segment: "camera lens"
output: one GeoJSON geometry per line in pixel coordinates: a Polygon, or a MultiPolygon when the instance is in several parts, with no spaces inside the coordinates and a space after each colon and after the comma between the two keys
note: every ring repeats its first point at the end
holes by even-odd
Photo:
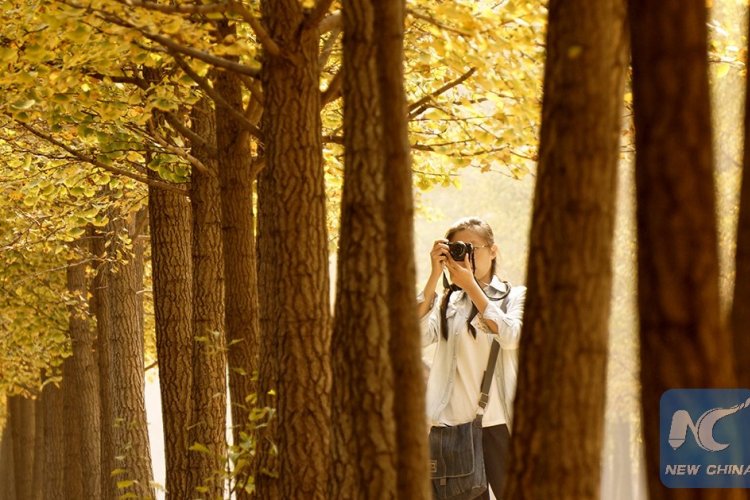
{"type": "Polygon", "coordinates": [[[449,248],[449,252],[452,259],[456,261],[463,261],[467,253],[471,252],[471,244],[463,243],[465,242],[454,242],[448,243],[449,248]]]}

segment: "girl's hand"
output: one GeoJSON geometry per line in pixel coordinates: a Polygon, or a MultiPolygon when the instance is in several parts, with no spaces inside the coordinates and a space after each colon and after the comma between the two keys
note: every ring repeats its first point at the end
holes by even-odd
{"type": "Polygon", "coordinates": [[[447,244],[448,240],[444,239],[439,239],[434,242],[430,255],[431,259],[431,271],[433,276],[439,275],[443,270],[443,264],[448,260],[449,248],[447,244]]]}
{"type": "Polygon", "coordinates": [[[452,282],[466,291],[475,281],[469,258],[468,252],[465,256],[463,261],[457,262],[450,258],[446,258],[446,266],[450,274],[452,282]]]}

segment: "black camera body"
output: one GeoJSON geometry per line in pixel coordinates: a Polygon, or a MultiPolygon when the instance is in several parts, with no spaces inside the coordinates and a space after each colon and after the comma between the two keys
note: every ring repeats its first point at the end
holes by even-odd
{"type": "Polygon", "coordinates": [[[474,249],[473,248],[471,243],[466,243],[459,241],[455,242],[448,242],[449,251],[451,258],[456,261],[463,261],[468,253],[470,257],[474,249]]]}

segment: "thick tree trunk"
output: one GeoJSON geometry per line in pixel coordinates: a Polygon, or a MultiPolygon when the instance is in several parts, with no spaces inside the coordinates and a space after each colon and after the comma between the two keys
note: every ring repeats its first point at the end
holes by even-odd
{"type": "MultiPolygon", "coordinates": [[[[735,281],[730,323],[732,330],[734,350],[738,387],[750,387],[750,364],[746,359],[746,353],[750,352],[750,97],[750,93],[746,92],[744,127],[744,145],[743,168],[740,196],[736,243],[735,268],[735,281]]],[[[750,89],[750,73],[748,73],[746,89],[750,89]]]]}
{"type": "Polygon", "coordinates": [[[390,313],[390,356],[393,369],[394,411],[397,444],[398,498],[406,500],[428,500],[431,495],[429,480],[427,434],[425,414],[425,388],[418,320],[416,314],[414,244],[414,202],[403,65],[404,49],[404,0],[389,0],[375,3],[375,30],[377,34],[381,118],[383,125],[382,147],[385,153],[385,216],[386,238],[391,252],[398,256],[397,260],[386,256],[387,275],[396,278],[389,281],[388,298],[390,313]]]}
{"type": "Polygon", "coordinates": [[[75,420],[69,419],[67,423],[77,422],[72,427],[77,427],[80,450],[77,454],[80,458],[78,467],[86,473],[81,472],[81,491],[84,498],[101,498],[100,419],[100,405],[99,382],[95,352],[95,333],[89,319],[88,302],[87,295],[89,291],[86,274],[88,265],[82,262],[90,256],[90,245],[84,240],[79,240],[73,245],[78,250],[74,261],[69,262],[67,273],[68,289],[77,302],[69,308],[69,330],[73,354],[71,358],[75,377],[70,388],[78,394],[74,397],[78,404],[73,409],[75,420]]]}
{"type": "MultiPolygon", "coordinates": [[[[216,103],[216,145],[221,194],[224,252],[226,303],[226,334],[229,347],[228,353],[230,394],[235,445],[241,441],[240,432],[247,432],[249,409],[246,398],[256,392],[253,374],[258,370],[258,302],[254,226],[252,157],[249,136],[222,104],[216,103]]],[[[230,72],[220,71],[214,79],[214,88],[237,111],[243,111],[242,84],[238,76],[230,72]]],[[[234,27],[223,26],[221,37],[235,33],[234,27]]],[[[246,481],[246,476],[238,478],[241,483],[246,481]]]]}
{"type": "MultiPolygon", "coordinates": [[[[278,473],[278,479],[264,473],[255,476],[259,498],[327,498],[330,461],[330,401],[331,379],[329,355],[331,322],[330,318],[326,206],[322,161],[317,30],[306,30],[302,25],[305,19],[303,8],[297,0],[265,0],[261,5],[264,22],[270,35],[284,50],[281,56],[266,52],[262,74],[264,105],[262,127],[265,143],[266,165],[259,178],[258,197],[259,210],[258,243],[261,336],[259,394],[263,398],[260,405],[268,404],[267,391],[274,389],[278,395],[275,405],[278,425],[284,432],[268,436],[278,447],[278,466],[271,464],[270,470],[278,473]]],[[[260,449],[264,459],[271,458],[266,450],[260,449]]]]}
{"type": "Polygon", "coordinates": [[[615,215],[616,186],[624,86],[627,63],[626,9],[624,1],[554,0],[550,1],[539,160],[530,241],[528,291],[520,351],[518,388],[515,401],[509,474],[504,499],[599,499],[600,460],[603,442],[608,334],[612,272],[612,245],[615,215]]]}
{"type": "Polygon", "coordinates": [[[83,498],[83,470],[81,465],[82,459],[82,434],[79,410],[81,404],[79,391],[77,387],[78,379],[75,365],[72,356],[65,359],[62,366],[63,415],[64,457],[64,468],[65,494],[66,498],[83,498]]]}
{"type": "MultiPolygon", "coordinates": [[[[91,313],[96,316],[97,353],[100,399],[100,452],[101,468],[100,472],[101,494],[102,500],[111,500],[115,498],[115,491],[112,473],[115,469],[114,456],[114,416],[112,404],[113,382],[111,375],[112,338],[111,323],[110,293],[109,288],[111,277],[111,268],[109,263],[106,259],[107,253],[105,248],[106,238],[105,234],[96,234],[92,243],[92,252],[96,259],[96,272],[92,281],[92,292],[93,301],[91,313]]],[[[49,468],[45,474],[50,475],[49,468]]]]}
{"type": "MultiPolygon", "coordinates": [[[[191,201],[193,213],[193,245],[192,249],[193,271],[193,382],[192,417],[189,436],[189,445],[201,444],[209,451],[190,450],[190,490],[194,496],[194,488],[201,486],[208,488],[206,495],[211,498],[222,497],[223,482],[216,479],[216,472],[223,470],[226,451],[226,345],[224,333],[224,276],[221,225],[221,212],[219,183],[216,173],[216,163],[206,148],[198,144],[192,144],[192,154],[210,168],[209,174],[193,170],[191,186],[191,201]]],[[[211,144],[215,142],[215,129],[213,112],[206,101],[202,101],[192,109],[192,130],[211,144]]]]}
{"type": "MultiPolygon", "coordinates": [[[[190,497],[186,473],[188,469],[188,424],[191,418],[192,353],[192,265],[191,256],[192,220],[190,202],[185,196],[150,186],[148,207],[150,230],[154,308],[156,331],[156,344],[159,363],[159,381],[161,394],[166,474],[166,488],[169,499],[182,499],[190,497]]],[[[150,176],[158,177],[157,172],[149,171],[150,176]]]]}
{"type": "Polygon", "coordinates": [[[9,417],[12,433],[12,440],[14,475],[14,481],[17,499],[31,499],[33,488],[34,453],[35,409],[34,401],[19,395],[9,397],[9,417]]]}
{"type": "Polygon", "coordinates": [[[116,490],[119,495],[132,493],[140,497],[153,497],[154,493],[150,483],[152,475],[144,396],[145,384],[144,374],[143,329],[140,323],[139,301],[143,300],[141,295],[142,283],[137,280],[141,273],[137,268],[143,265],[141,248],[143,243],[136,233],[135,216],[130,216],[131,221],[116,219],[109,224],[110,235],[113,239],[109,249],[112,256],[117,250],[124,252],[127,263],[120,261],[114,264],[115,268],[109,277],[111,328],[111,355],[110,362],[112,386],[112,407],[114,419],[113,440],[115,467],[124,471],[113,478],[121,483],[121,487],[116,490]],[[117,234],[132,238],[132,251],[122,247],[117,234]]]}
{"type": "Polygon", "coordinates": [[[44,466],[45,474],[44,478],[43,495],[44,500],[63,500],[65,496],[64,464],[65,456],[63,413],[64,405],[63,389],[53,383],[49,383],[44,386],[42,393],[42,406],[44,414],[44,437],[45,441],[44,454],[44,466]]]}
{"type": "Polygon", "coordinates": [[[386,245],[384,160],[377,67],[377,33],[374,28],[375,6],[368,0],[353,0],[344,4],[343,79],[345,167],[342,203],[334,325],[331,347],[333,382],[332,408],[333,470],[331,498],[396,498],[396,431],[393,418],[393,379],[389,348],[389,311],[386,245]]]}
{"type": "Polygon", "coordinates": [[[668,489],[661,484],[659,470],[659,402],[664,390],[675,388],[735,387],[736,383],[731,354],[732,340],[720,321],[717,247],[707,53],[706,2],[699,0],[666,0],[659,2],[629,0],[629,11],[631,28],[636,146],[636,187],[637,193],[638,259],[642,406],[649,494],[653,498],[731,498],[731,490],[668,489]]]}

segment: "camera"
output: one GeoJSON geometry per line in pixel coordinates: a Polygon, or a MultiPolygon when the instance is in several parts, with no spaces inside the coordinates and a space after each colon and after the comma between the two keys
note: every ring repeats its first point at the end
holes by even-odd
{"type": "Polygon", "coordinates": [[[471,255],[473,250],[471,243],[465,243],[460,241],[448,243],[449,251],[451,258],[456,261],[463,261],[466,255],[471,255]]]}

